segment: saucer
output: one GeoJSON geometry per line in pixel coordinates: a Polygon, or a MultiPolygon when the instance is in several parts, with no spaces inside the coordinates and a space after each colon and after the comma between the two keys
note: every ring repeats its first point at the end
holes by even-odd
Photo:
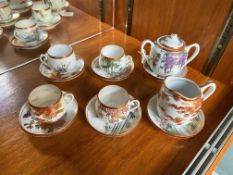
{"type": "Polygon", "coordinates": [[[13,12],[12,17],[9,21],[5,22],[0,22],[0,27],[4,28],[7,27],[5,28],[10,27],[13,26],[16,22],[18,18],[19,20],[20,14],[18,13],[14,13],[13,12]]]}
{"type": "Polygon", "coordinates": [[[97,57],[93,60],[91,64],[91,69],[92,67],[93,72],[102,78],[107,81],[121,81],[127,79],[133,71],[134,69],[134,63],[131,56],[127,56],[126,58],[127,58],[129,62],[128,61],[128,66],[123,69],[118,73],[111,74],[104,70],[100,68],[99,63],[99,56],[97,57]]]}
{"type": "Polygon", "coordinates": [[[22,13],[24,13],[30,11],[33,4],[34,3],[30,0],[28,0],[23,4],[25,5],[19,6],[18,6],[14,4],[10,4],[10,8],[11,8],[13,12],[22,13]]]}
{"type": "MultiPolygon", "coordinates": [[[[166,78],[168,76],[162,76],[157,74],[151,70],[147,63],[144,63],[143,66],[144,70],[152,76],[154,77],[162,80],[166,78]]],[[[173,75],[174,76],[181,77],[185,77],[187,73],[187,70],[188,72],[186,65],[181,71],[173,75]]]]}
{"type": "Polygon", "coordinates": [[[48,23],[46,23],[35,20],[38,26],[43,30],[51,30],[55,28],[56,26],[60,24],[61,20],[61,16],[56,14],[54,14],[53,18],[52,16],[52,21],[48,23]]]}
{"type": "MultiPolygon", "coordinates": [[[[67,129],[73,122],[77,114],[78,110],[78,104],[76,100],[74,99],[72,103],[69,105],[65,106],[65,109],[66,111],[62,118],[57,121],[53,123],[42,123],[36,119],[35,118],[31,112],[28,102],[25,103],[21,108],[19,114],[19,123],[22,129],[26,132],[34,136],[39,137],[46,137],[55,135],[67,129]]],[[[63,93],[67,93],[65,92],[63,91],[63,93]]]]}
{"type": "Polygon", "coordinates": [[[70,73],[64,74],[62,74],[62,75],[52,70],[45,65],[41,63],[39,69],[39,70],[43,77],[44,77],[48,80],[54,82],[64,82],[72,80],[78,77],[83,72],[84,68],[84,60],[78,56],[76,54],[77,60],[76,64],[77,64],[74,68],[74,70],[71,70],[70,73]]]}
{"type": "Polygon", "coordinates": [[[12,45],[16,48],[23,49],[27,50],[36,49],[40,47],[47,42],[48,38],[48,33],[44,31],[40,30],[40,34],[39,41],[34,42],[29,45],[30,44],[25,44],[17,39],[13,36],[11,36],[9,40],[12,45]]]}
{"type": "MultiPolygon", "coordinates": [[[[97,99],[97,96],[94,96],[88,103],[86,107],[86,117],[88,122],[91,126],[91,127],[102,134],[109,136],[122,136],[127,134],[134,129],[135,129],[139,122],[142,116],[142,114],[141,107],[140,107],[134,110],[136,111],[130,113],[127,118],[119,122],[114,123],[110,123],[107,121],[105,121],[97,116],[95,109],[95,103],[97,99]]],[[[132,98],[134,97],[130,96],[131,99],[134,99],[132,98]]]]}
{"type": "Polygon", "coordinates": [[[158,114],[156,107],[157,103],[157,94],[150,99],[148,105],[147,104],[147,109],[148,115],[151,121],[160,129],[167,134],[173,136],[177,137],[186,138],[192,137],[196,135],[203,129],[205,121],[205,118],[203,113],[201,109],[197,117],[195,118],[190,122],[186,124],[181,125],[177,125],[169,123],[166,119],[161,118],[158,114]]]}

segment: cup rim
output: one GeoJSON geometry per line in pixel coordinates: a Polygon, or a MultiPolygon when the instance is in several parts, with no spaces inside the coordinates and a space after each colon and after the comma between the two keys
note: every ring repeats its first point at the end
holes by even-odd
{"type": "Polygon", "coordinates": [[[47,53],[50,58],[55,59],[63,59],[68,57],[72,55],[74,52],[73,48],[71,46],[64,44],[57,44],[52,46],[48,49],[47,53]],[[51,52],[51,49],[55,49],[53,48],[58,46],[64,46],[69,47],[70,50],[69,53],[66,54],[62,56],[55,56],[50,54],[49,52],[51,52]]]}
{"type": "Polygon", "coordinates": [[[125,56],[125,53],[123,47],[122,47],[118,45],[111,44],[109,45],[105,45],[105,46],[101,48],[100,55],[105,58],[112,60],[118,60],[125,56]],[[109,47],[116,47],[114,48],[118,47],[116,48],[120,49],[121,53],[122,52],[120,56],[118,57],[112,57],[104,55],[103,51],[104,53],[104,49],[105,50],[109,47]]]}
{"type": "Polygon", "coordinates": [[[112,109],[119,109],[127,105],[129,100],[129,95],[127,91],[122,87],[117,85],[110,85],[106,86],[101,89],[100,90],[98,94],[97,93],[97,98],[101,105],[102,105],[107,108],[112,109]],[[127,93],[128,98],[126,98],[124,102],[121,104],[117,106],[111,106],[107,104],[106,104],[102,101],[100,97],[100,93],[104,91],[106,88],[110,88],[111,87],[115,87],[119,88],[123,90],[126,95],[127,93]]]}
{"type": "Polygon", "coordinates": [[[37,26],[36,22],[32,21],[34,20],[27,19],[23,19],[18,21],[15,23],[15,28],[18,29],[29,29],[33,28],[37,26]],[[26,27],[21,27],[17,26],[21,21],[21,23],[26,21],[30,21],[34,23],[30,26],[26,27]]]}
{"type": "Polygon", "coordinates": [[[44,84],[39,86],[38,86],[32,90],[28,96],[28,102],[31,107],[38,109],[42,109],[51,108],[58,103],[59,103],[62,97],[62,91],[56,86],[52,84],[44,84]],[[32,96],[33,91],[34,91],[44,86],[50,86],[57,89],[58,91],[59,89],[60,94],[58,98],[57,97],[56,101],[51,104],[47,106],[37,106],[33,104],[32,103],[30,99],[31,94],[32,96]]]}
{"type": "Polygon", "coordinates": [[[201,97],[202,93],[199,86],[193,81],[189,79],[181,77],[169,76],[164,80],[164,84],[165,88],[166,88],[174,93],[175,93],[182,97],[183,99],[188,100],[190,101],[195,100],[201,97]],[[194,97],[188,97],[184,95],[176,90],[172,89],[167,86],[168,81],[171,81],[173,79],[174,81],[174,79],[178,80],[177,79],[185,81],[190,83],[194,86],[195,86],[198,91],[198,95],[194,97]]]}

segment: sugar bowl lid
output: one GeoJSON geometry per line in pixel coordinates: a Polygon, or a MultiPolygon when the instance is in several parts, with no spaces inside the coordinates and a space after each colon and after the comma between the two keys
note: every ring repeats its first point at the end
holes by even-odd
{"type": "Polygon", "coordinates": [[[179,37],[177,34],[173,34],[169,35],[161,36],[162,37],[158,38],[157,42],[159,46],[166,50],[171,51],[179,51],[183,50],[185,46],[185,42],[181,39],[179,37]]]}

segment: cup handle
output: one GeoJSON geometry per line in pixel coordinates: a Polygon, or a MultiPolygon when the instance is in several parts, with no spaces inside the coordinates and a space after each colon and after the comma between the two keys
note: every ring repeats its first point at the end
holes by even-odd
{"type": "Polygon", "coordinates": [[[155,45],[154,44],[152,41],[148,40],[144,40],[141,45],[141,56],[142,56],[141,58],[141,62],[143,65],[146,61],[151,68],[154,66],[150,65],[149,57],[150,56],[146,54],[146,50],[144,49],[145,47],[145,45],[149,44],[151,48],[155,45]]]}
{"type": "Polygon", "coordinates": [[[203,94],[202,97],[203,101],[204,101],[212,95],[216,89],[216,84],[212,82],[208,82],[204,83],[204,84],[200,86],[202,94],[203,94]]]}
{"type": "Polygon", "coordinates": [[[50,68],[50,67],[47,62],[47,61],[48,58],[46,54],[42,54],[41,53],[40,58],[41,63],[50,68]]]}
{"type": "Polygon", "coordinates": [[[67,93],[62,96],[65,98],[65,103],[68,105],[74,101],[74,95],[71,93],[67,93]]]}
{"type": "Polygon", "coordinates": [[[200,50],[200,45],[196,43],[186,46],[187,53],[188,52],[189,52],[191,48],[195,48],[195,50],[191,57],[187,58],[187,60],[185,64],[183,65],[185,66],[195,59],[198,54],[199,54],[200,50]]]}
{"type": "Polygon", "coordinates": [[[129,103],[129,108],[130,106],[129,112],[133,112],[135,109],[139,108],[140,104],[139,100],[131,100],[129,103]],[[130,107],[133,106],[132,108],[130,107]],[[136,104],[136,105],[135,106],[135,104],[136,104]]]}

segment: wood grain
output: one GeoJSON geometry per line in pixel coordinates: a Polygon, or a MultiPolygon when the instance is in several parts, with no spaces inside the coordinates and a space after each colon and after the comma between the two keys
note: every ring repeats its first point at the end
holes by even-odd
{"type": "Polygon", "coordinates": [[[233,53],[233,40],[232,37],[223,55],[212,76],[214,78],[228,85],[229,85],[233,86],[233,68],[232,70],[233,65],[233,61],[232,57],[233,53]]]}
{"type": "Polygon", "coordinates": [[[0,76],[0,158],[0,166],[1,174],[13,175],[16,174],[31,174],[35,175],[46,174],[78,174],[87,175],[100,174],[104,175],[115,174],[127,175],[131,174],[138,175],[144,174],[148,175],[165,174],[181,174],[209,136],[214,129],[220,122],[232,104],[232,98],[231,89],[221,83],[203,75],[194,69],[189,68],[188,77],[200,84],[210,80],[214,81],[217,85],[217,91],[204,104],[203,108],[206,118],[206,123],[202,132],[193,138],[187,139],[177,139],[167,136],[149,121],[146,110],[147,103],[152,96],[157,93],[163,81],[154,79],[144,71],[140,62],[140,57],[137,52],[140,45],[139,41],[116,30],[103,34],[74,46],[75,52],[84,58],[86,67],[84,73],[76,79],[65,83],[54,83],[63,90],[71,92],[74,94],[79,104],[79,111],[76,120],[66,132],[50,138],[35,138],[23,132],[18,124],[18,112],[31,90],[41,84],[50,83],[41,76],[38,70],[39,62],[35,62],[19,69],[0,76]],[[93,130],[86,120],[85,115],[85,108],[89,100],[103,87],[110,84],[117,84],[123,87],[136,98],[140,100],[143,113],[142,119],[137,128],[128,135],[120,138],[110,138],[102,135],[93,130]],[[116,83],[107,82],[100,79],[94,75],[90,67],[91,61],[98,55],[101,47],[108,44],[118,44],[125,48],[125,53],[133,56],[135,64],[135,69],[131,76],[126,80],[116,83]]]}
{"type": "Polygon", "coordinates": [[[206,1],[198,0],[193,1],[179,0],[180,1],[172,0],[143,0],[145,1],[138,0],[134,0],[134,9],[132,27],[132,36],[140,40],[148,39],[155,40],[160,36],[173,33],[177,33],[187,44],[196,43],[200,43],[201,49],[200,53],[198,56],[190,65],[198,70],[202,70],[204,65],[207,60],[208,56],[215,41],[221,29],[230,10],[232,6],[232,0],[204,0],[206,1]]]}
{"type": "MultiPolygon", "coordinates": [[[[16,48],[12,47],[9,41],[9,37],[13,34],[14,27],[11,28],[4,31],[4,36],[0,40],[0,72],[4,71],[7,69],[29,60],[33,58],[38,57],[41,53],[45,53],[51,44],[52,45],[58,43],[63,43],[70,44],[74,42],[85,38],[97,33],[106,30],[112,26],[102,23],[97,19],[78,9],[71,6],[69,10],[74,11],[74,17],[63,17],[60,25],[58,25],[55,29],[48,31],[49,35],[49,42],[42,47],[38,49],[29,51],[14,49],[16,48]]],[[[30,14],[28,14],[23,16],[23,18],[28,18],[30,14]]]]}

